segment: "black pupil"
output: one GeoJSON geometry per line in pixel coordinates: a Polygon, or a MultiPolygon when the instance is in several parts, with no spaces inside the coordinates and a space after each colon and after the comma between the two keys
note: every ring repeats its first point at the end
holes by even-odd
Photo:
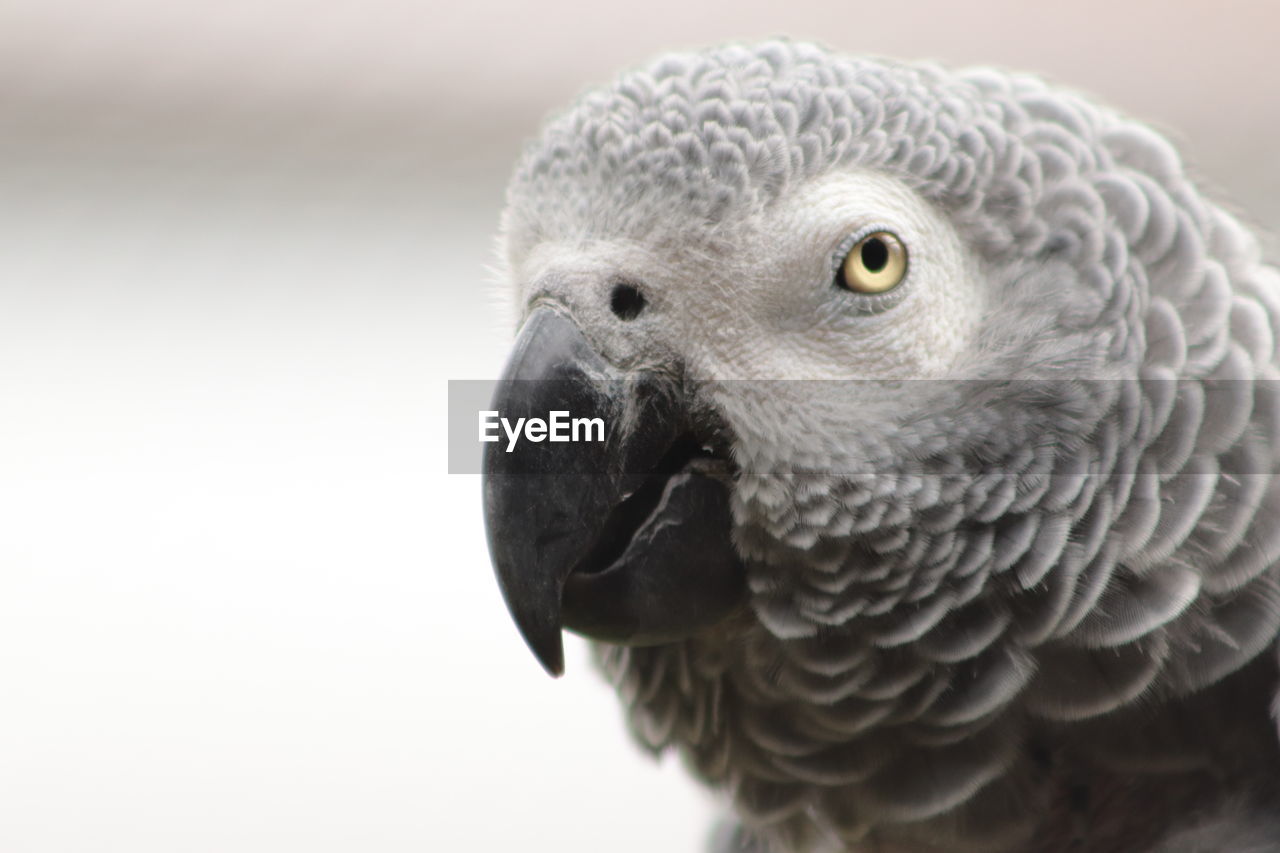
{"type": "Polygon", "coordinates": [[[863,241],[860,255],[863,266],[870,272],[877,273],[883,270],[887,263],[889,256],[888,248],[883,240],[875,236],[863,241]]]}

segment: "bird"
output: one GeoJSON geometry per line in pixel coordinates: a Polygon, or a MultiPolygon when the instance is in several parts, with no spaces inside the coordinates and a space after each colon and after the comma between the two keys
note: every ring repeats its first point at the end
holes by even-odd
{"type": "Polygon", "coordinates": [[[547,121],[518,156],[498,228],[501,276],[520,323],[490,408],[530,423],[555,411],[604,422],[604,440],[533,440],[485,444],[482,488],[489,555],[508,610],[531,650],[553,676],[563,672],[563,630],[588,637],[598,670],[615,687],[636,743],[654,755],[673,751],[728,807],[709,843],[719,853],[1280,851],[1279,634],[1280,618],[1280,389],[1277,385],[1280,278],[1252,228],[1198,186],[1172,142],[1143,122],[1032,74],[848,55],[808,42],[780,39],[665,54],[589,91],[547,121]]]}

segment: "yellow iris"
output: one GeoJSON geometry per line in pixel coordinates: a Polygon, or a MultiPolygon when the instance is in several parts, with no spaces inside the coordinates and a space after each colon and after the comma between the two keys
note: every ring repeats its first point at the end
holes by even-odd
{"type": "Polygon", "coordinates": [[[907,249],[895,234],[885,231],[876,231],[861,239],[851,250],[842,263],[840,281],[841,285],[855,292],[872,294],[885,292],[898,285],[905,276],[907,268],[907,249]]]}

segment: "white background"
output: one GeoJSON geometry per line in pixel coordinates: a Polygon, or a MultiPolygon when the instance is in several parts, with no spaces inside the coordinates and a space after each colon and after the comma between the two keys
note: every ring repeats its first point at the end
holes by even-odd
{"type": "Polygon", "coordinates": [[[812,37],[847,50],[1029,68],[1093,92],[1172,131],[1213,187],[1264,225],[1280,224],[1280,99],[1272,70],[1275,4],[1217,3],[947,3],[685,2],[654,0],[614,8],[570,3],[248,2],[0,2],[0,851],[696,851],[713,817],[713,801],[688,782],[677,761],[654,764],[628,742],[617,704],[572,640],[565,679],[547,679],[510,625],[488,566],[480,522],[478,477],[446,474],[445,381],[495,376],[508,339],[485,270],[509,164],[540,118],[583,87],[664,48],[780,33],[812,37]]]}

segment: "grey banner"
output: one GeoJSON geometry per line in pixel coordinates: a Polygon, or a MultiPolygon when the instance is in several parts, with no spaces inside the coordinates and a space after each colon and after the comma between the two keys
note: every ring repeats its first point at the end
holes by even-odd
{"type": "MultiPolygon", "coordinates": [[[[786,436],[786,444],[804,452],[789,472],[856,476],[882,473],[886,457],[910,458],[917,473],[946,475],[947,467],[933,462],[962,460],[968,476],[980,469],[1009,472],[1009,458],[1052,452],[1054,475],[1066,474],[1064,459],[1080,447],[1081,463],[1071,476],[1109,476],[1120,470],[1160,477],[1218,475],[1241,476],[1275,473],[1280,442],[1280,384],[1273,380],[1156,379],[1134,380],[737,380],[680,384],[684,408],[711,414],[727,428],[728,444],[740,441],[748,447],[761,436],[786,436]],[[1117,465],[1117,458],[1133,448],[1144,448],[1145,465],[1117,465]]],[[[538,447],[538,474],[556,473],[556,459],[570,459],[584,441],[609,445],[620,429],[634,429],[645,409],[620,410],[608,402],[628,396],[618,381],[599,389],[600,406],[592,411],[499,411],[492,406],[499,380],[450,380],[448,392],[448,469],[451,474],[480,474],[485,450],[519,456],[522,448],[538,447]]],[[[533,389],[523,399],[563,399],[550,389],[533,389]]],[[[702,442],[695,424],[688,434],[702,442]]],[[[566,465],[566,469],[583,473],[581,465],[566,465]]]]}

